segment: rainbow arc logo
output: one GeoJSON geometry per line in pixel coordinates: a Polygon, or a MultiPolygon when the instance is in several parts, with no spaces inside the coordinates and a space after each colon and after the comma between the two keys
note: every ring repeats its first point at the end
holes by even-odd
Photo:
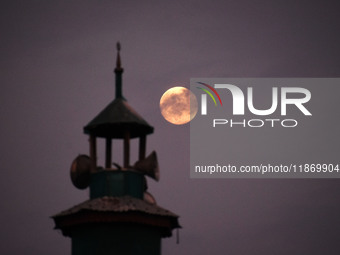
{"type": "Polygon", "coordinates": [[[207,93],[206,94],[202,94],[201,97],[201,114],[203,115],[207,115],[207,94],[211,97],[215,104],[216,107],[217,105],[217,103],[215,98],[213,94],[208,90],[209,89],[216,95],[222,107],[223,105],[221,99],[217,91],[211,86],[205,83],[201,82],[197,82],[197,83],[202,85],[206,87],[207,89],[204,88],[198,87],[197,88],[202,90],[207,93]]]}
{"type": "MultiPolygon", "coordinates": [[[[211,86],[205,83],[201,82],[197,82],[197,83],[202,85],[206,87],[212,91],[217,97],[221,105],[222,107],[223,105],[221,99],[217,91],[211,86]]],[[[216,107],[217,105],[217,103],[214,96],[213,95],[210,91],[204,88],[198,87],[196,88],[203,90],[205,92],[211,97],[215,104],[216,107]]]]}

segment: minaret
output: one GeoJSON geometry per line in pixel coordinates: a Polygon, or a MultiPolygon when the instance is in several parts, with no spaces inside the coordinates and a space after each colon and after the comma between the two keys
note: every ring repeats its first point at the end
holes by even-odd
{"type": "Polygon", "coordinates": [[[73,183],[78,189],[90,188],[90,199],[52,217],[55,222],[55,228],[61,230],[64,236],[70,237],[72,241],[72,255],[134,254],[161,255],[161,238],[172,236],[172,229],[180,228],[177,215],[157,205],[155,200],[151,194],[147,192],[146,175],[159,181],[159,172],[156,153],[154,151],[146,158],[146,136],[153,133],[153,128],[127,103],[122,93],[122,70],[120,56],[120,46],[118,42],[117,47],[118,52],[116,66],[114,70],[116,78],[116,98],[84,127],[84,133],[89,135],[90,147],[90,156],[80,155],[74,160],[71,166],[71,178],[73,183]],[[112,140],[123,140],[123,165],[112,162],[112,140]],[[97,138],[105,139],[105,167],[98,166],[97,157],[97,138]],[[135,164],[130,165],[130,139],[139,139],[139,158],[135,164]]]}

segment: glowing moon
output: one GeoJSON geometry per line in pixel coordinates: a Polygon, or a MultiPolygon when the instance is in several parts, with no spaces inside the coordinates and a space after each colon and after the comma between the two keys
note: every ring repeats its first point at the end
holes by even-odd
{"type": "Polygon", "coordinates": [[[173,87],[166,91],[162,96],[160,100],[160,107],[161,113],[165,119],[169,122],[173,124],[180,125],[187,123],[193,119],[196,114],[198,109],[198,105],[196,97],[191,91],[184,87],[173,87]]]}

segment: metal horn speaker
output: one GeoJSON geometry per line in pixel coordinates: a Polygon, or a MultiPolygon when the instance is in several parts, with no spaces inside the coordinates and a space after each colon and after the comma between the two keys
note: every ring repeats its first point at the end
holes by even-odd
{"type": "Polygon", "coordinates": [[[157,157],[157,155],[155,151],[153,151],[149,156],[144,159],[138,161],[133,165],[134,170],[138,171],[156,180],[157,181],[159,181],[160,176],[159,171],[159,167],[157,157]]]}
{"type": "Polygon", "coordinates": [[[92,166],[90,157],[86,155],[78,155],[73,161],[71,165],[70,172],[72,182],[74,186],[80,189],[84,189],[88,187],[90,182],[91,166],[92,166]]]}

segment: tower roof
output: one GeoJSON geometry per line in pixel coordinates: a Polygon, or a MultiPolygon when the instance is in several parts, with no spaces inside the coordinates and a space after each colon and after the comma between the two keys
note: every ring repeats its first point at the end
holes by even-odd
{"type": "Polygon", "coordinates": [[[171,231],[176,228],[181,228],[178,222],[178,218],[179,216],[155,204],[150,204],[146,201],[128,196],[124,196],[122,197],[105,197],[88,200],[56,215],[52,216],[55,222],[55,228],[62,230],[64,235],[68,236],[73,228],[84,224],[95,223],[133,223],[157,227],[162,229],[162,237],[168,237],[172,235],[171,231]]]}
{"type": "Polygon", "coordinates": [[[153,127],[148,124],[126,101],[122,94],[122,77],[123,69],[121,65],[120,52],[121,47],[118,41],[117,46],[117,54],[116,67],[114,70],[115,76],[116,98],[103,110],[91,121],[84,127],[84,133],[93,135],[98,137],[115,138],[123,138],[126,131],[130,132],[130,138],[140,137],[146,135],[153,133],[153,127]]]}
{"type": "Polygon", "coordinates": [[[153,127],[148,124],[123,98],[117,98],[112,102],[90,122],[84,127],[84,132],[87,134],[92,134],[99,137],[124,138],[124,131],[129,131],[131,138],[139,137],[143,135],[147,135],[153,133],[153,127]]]}

